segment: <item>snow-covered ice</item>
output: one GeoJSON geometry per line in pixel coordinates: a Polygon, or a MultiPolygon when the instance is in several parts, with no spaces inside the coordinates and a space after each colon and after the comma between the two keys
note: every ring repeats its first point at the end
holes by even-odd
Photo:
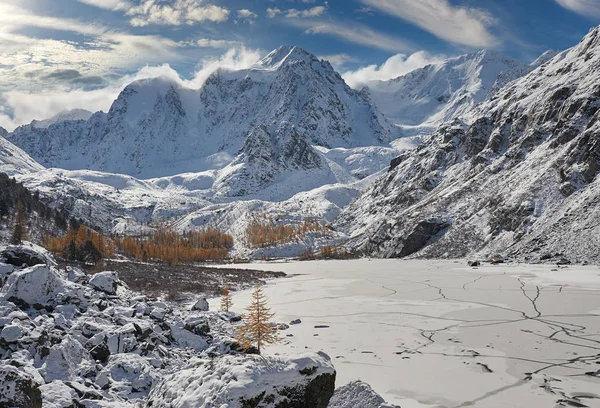
{"type": "MultiPolygon", "coordinates": [[[[597,373],[600,368],[600,268],[593,266],[575,266],[563,268],[547,265],[484,265],[478,268],[466,267],[466,261],[378,260],[363,259],[347,261],[256,263],[237,267],[282,271],[294,276],[272,282],[264,288],[278,321],[287,323],[298,318],[303,321],[282,332],[285,342],[267,349],[267,354],[322,350],[331,356],[337,371],[337,387],[359,379],[371,385],[385,400],[403,407],[539,407],[578,402],[590,406],[600,406],[600,378],[597,373]]],[[[251,296],[247,291],[234,294],[234,311],[241,312],[251,296]]],[[[218,307],[218,299],[213,299],[211,307],[218,307]]]]}

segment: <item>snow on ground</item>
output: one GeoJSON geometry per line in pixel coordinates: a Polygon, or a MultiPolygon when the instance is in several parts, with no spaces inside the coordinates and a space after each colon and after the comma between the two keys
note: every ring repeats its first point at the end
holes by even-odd
{"type": "MultiPolygon", "coordinates": [[[[291,325],[284,343],[267,349],[267,354],[322,350],[330,355],[337,370],[337,387],[359,379],[369,384],[386,400],[405,408],[428,407],[536,407],[581,404],[576,406],[600,406],[600,268],[593,266],[556,267],[548,265],[484,265],[478,268],[468,268],[465,261],[381,260],[362,259],[347,261],[257,263],[238,267],[281,271],[294,276],[270,283],[265,289],[278,322],[302,319],[302,324],[291,325]]],[[[234,295],[234,310],[240,313],[249,301],[249,291],[234,295]]]]}

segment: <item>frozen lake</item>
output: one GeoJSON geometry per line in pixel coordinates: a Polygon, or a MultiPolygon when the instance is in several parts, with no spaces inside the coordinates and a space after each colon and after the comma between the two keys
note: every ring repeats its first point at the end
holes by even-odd
{"type": "MultiPolygon", "coordinates": [[[[559,268],[548,265],[484,265],[478,268],[467,268],[466,262],[438,261],[365,260],[274,263],[257,263],[235,267],[282,271],[293,276],[270,282],[265,289],[278,322],[287,322],[300,317],[302,323],[282,332],[284,343],[267,348],[266,354],[303,352],[323,350],[331,356],[338,373],[338,386],[359,378],[367,382],[389,402],[404,407],[538,407],[579,406],[600,407],[600,267],[575,267],[559,268]]],[[[249,291],[234,295],[235,311],[242,313],[250,298],[249,291]]],[[[211,307],[218,308],[218,299],[213,299],[211,307]]]]}

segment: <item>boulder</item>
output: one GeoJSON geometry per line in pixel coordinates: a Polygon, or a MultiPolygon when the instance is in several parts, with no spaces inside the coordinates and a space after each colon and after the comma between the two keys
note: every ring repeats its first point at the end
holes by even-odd
{"type": "Polygon", "coordinates": [[[272,357],[244,355],[228,355],[212,360],[206,359],[198,360],[192,363],[192,368],[185,369],[164,378],[150,393],[147,407],[194,407],[207,406],[256,407],[267,406],[275,408],[326,408],[334,391],[336,373],[328,356],[323,353],[301,355],[295,358],[272,357]]]}
{"type": "Polygon", "coordinates": [[[13,343],[18,341],[21,337],[23,333],[22,328],[18,325],[11,324],[3,327],[0,333],[0,339],[8,343],[13,343]]]}
{"type": "Polygon", "coordinates": [[[0,407],[5,408],[13,407],[26,408],[42,408],[42,396],[39,388],[40,384],[35,379],[32,375],[14,366],[6,364],[0,364],[0,407]]]}
{"type": "Polygon", "coordinates": [[[361,381],[354,381],[335,390],[334,394],[330,401],[328,408],[401,408],[397,406],[386,404],[383,398],[379,395],[367,384],[361,381]]]}
{"type": "Polygon", "coordinates": [[[57,380],[67,381],[76,379],[80,377],[85,376],[94,371],[95,364],[87,350],[76,340],[72,336],[68,335],[60,343],[51,347],[47,358],[40,370],[46,382],[57,380]]]}
{"type": "Polygon", "coordinates": [[[294,325],[301,324],[302,323],[301,319],[297,319],[290,321],[289,325],[290,323],[290,325],[294,325]]]}
{"type": "Polygon", "coordinates": [[[66,287],[66,282],[59,274],[55,268],[44,265],[38,265],[19,271],[15,271],[9,276],[0,293],[0,300],[7,300],[19,303],[24,303],[30,305],[45,303],[66,287]]]}
{"type": "Polygon", "coordinates": [[[21,267],[24,265],[29,267],[41,264],[52,266],[55,266],[56,264],[46,250],[36,245],[30,244],[25,245],[10,245],[0,253],[0,258],[3,262],[17,267],[21,267]]]}
{"type": "Polygon", "coordinates": [[[505,262],[505,260],[503,256],[499,254],[493,254],[495,255],[490,255],[488,259],[492,264],[500,264],[505,262]]]}
{"type": "Polygon", "coordinates": [[[89,285],[93,288],[100,291],[104,292],[110,295],[115,295],[116,293],[119,281],[118,275],[116,272],[108,271],[104,271],[106,272],[101,272],[94,275],[89,279],[89,285]]]}
{"type": "Polygon", "coordinates": [[[467,262],[468,266],[472,267],[476,267],[480,266],[480,262],[478,261],[469,261],[467,262]]]}
{"type": "Polygon", "coordinates": [[[196,303],[192,306],[192,310],[195,311],[208,311],[209,309],[209,304],[207,300],[208,299],[201,297],[203,298],[199,298],[196,303]]]}

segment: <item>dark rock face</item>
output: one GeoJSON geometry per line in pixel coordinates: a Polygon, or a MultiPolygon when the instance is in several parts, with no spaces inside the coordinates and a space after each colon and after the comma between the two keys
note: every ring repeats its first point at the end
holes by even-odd
{"type": "Polygon", "coordinates": [[[23,408],[42,408],[42,396],[39,387],[31,375],[26,373],[11,365],[0,365],[0,408],[12,408],[16,407],[23,408]]]}
{"type": "Polygon", "coordinates": [[[47,264],[47,258],[42,254],[34,250],[34,249],[23,246],[10,246],[0,253],[0,258],[5,263],[19,267],[24,265],[28,266],[32,266],[40,264],[47,264]]]}
{"type": "Polygon", "coordinates": [[[419,222],[404,240],[404,244],[398,255],[399,257],[403,257],[411,255],[417,252],[428,244],[430,240],[450,225],[446,220],[433,218],[419,222]]]}

